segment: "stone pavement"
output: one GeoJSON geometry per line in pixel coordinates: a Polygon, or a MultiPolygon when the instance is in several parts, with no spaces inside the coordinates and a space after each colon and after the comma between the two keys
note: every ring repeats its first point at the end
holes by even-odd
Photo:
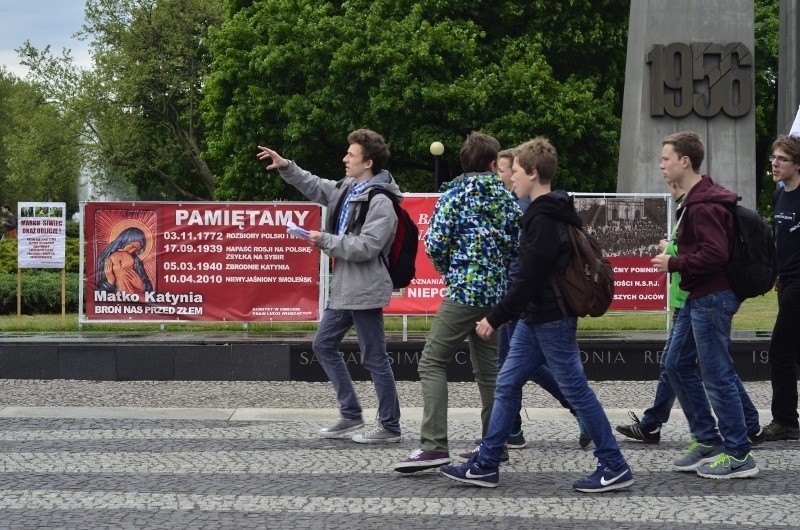
{"type": "MultiPolygon", "coordinates": [[[[620,440],[620,444],[634,471],[636,483],[627,491],[591,495],[572,491],[570,483],[594,470],[593,453],[577,448],[577,428],[570,416],[539,389],[529,384],[524,391],[526,449],[511,452],[511,465],[502,467],[498,489],[463,487],[431,471],[405,476],[392,471],[390,465],[417,447],[422,402],[417,382],[399,382],[404,441],[384,447],[355,444],[347,439],[320,439],[314,432],[337,416],[332,391],[327,383],[273,382],[122,382],[0,380],[0,528],[421,528],[599,528],[692,529],[800,527],[800,442],[771,442],[753,450],[761,473],[753,479],[714,481],[670,470],[671,461],[689,444],[685,419],[677,409],[657,447],[620,440]]],[[[450,441],[452,454],[467,449],[480,430],[475,383],[451,383],[450,441]]],[[[654,382],[603,382],[593,384],[614,425],[628,421],[627,410],[640,414],[653,398],[654,382]]],[[[766,424],[769,420],[769,382],[745,383],[766,424]]],[[[374,416],[374,399],[370,383],[356,383],[367,418],[374,416]]]]}

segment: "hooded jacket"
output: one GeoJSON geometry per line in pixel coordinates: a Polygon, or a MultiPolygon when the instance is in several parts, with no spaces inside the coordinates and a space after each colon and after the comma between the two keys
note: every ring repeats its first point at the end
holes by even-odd
{"type": "Polygon", "coordinates": [[[473,307],[492,307],[498,302],[508,288],[508,269],[511,261],[519,254],[519,221],[521,213],[515,199],[494,172],[463,174],[442,186],[442,194],[436,204],[432,218],[424,238],[426,251],[436,269],[443,277],[446,287],[445,297],[455,303],[473,307]]]}
{"type": "Polygon", "coordinates": [[[324,179],[314,175],[290,161],[288,167],[279,170],[280,176],[310,200],[327,207],[325,230],[321,234],[319,245],[324,253],[334,259],[328,308],[355,310],[382,308],[389,303],[393,287],[389,272],[380,257],[380,253],[388,254],[397,226],[397,219],[391,199],[382,194],[376,194],[367,205],[369,191],[374,187],[382,187],[395,195],[401,202],[403,197],[391,174],[384,170],[373,176],[365,190],[351,200],[345,231],[340,235],[334,234],[337,218],[341,209],[340,203],[348,194],[355,181],[352,177],[346,177],[340,181],[324,179]],[[358,225],[359,213],[363,207],[369,207],[363,225],[358,225]]]}
{"type": "Polygon", "coordinates": [[[557,274],[563,273],[572,256],[572,249],[566,225],[582,226],[581,220],[575,211],[573,198],[561,189],[536,198],[525,211],[521,221],[522,234],[521,238],[520,265],[518,277],[508,293],[492,311],[486,320],[496,329],[502,324],[519,316],[528,323],[537,324],[563,319],[565,316],[558,303],[553,286],[553,280],[557,274]]]}
{"type": "Polygon", "coordinates": [[[723,267],[729,260],[733,243],[734,229],[732,208],[737,203],[737,194],[717,184],[708,175],[704,177],[687,192],[682,206],[683,212],[677,234],[678,255],[670,258],[668,264],[668,271],[681,273],[680,288],[689,292],[687,299],[694,299],[731,288],[723,267]]]}

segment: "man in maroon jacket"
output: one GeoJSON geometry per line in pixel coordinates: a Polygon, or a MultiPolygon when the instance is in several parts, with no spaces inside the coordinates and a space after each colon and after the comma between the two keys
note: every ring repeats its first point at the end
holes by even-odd
{"type": "Polygon", "coordinates": [[[686,193],[683,205],[684,212],[677,233],[678,256],[661,254],[652,259],[653,266],[662,272],[679,272],[681,276],[680,288],[690,293],[676,320],[670,345],[662,362],[687,418],[693,440],[686,453],[675,461],[674,468],[681,471],[695,471],[702,477],[723,479],[753,476],[760,472],[751,454],[741,397],[736,385],[737,377],[730,354],[732,318],[742,303],[731,290],[724,268],[730,257],[734,232],[732,207],[737,203],[737,195],[698,173],[704,157],[704,148],[697,133],[679,132],[665,138],[662,143],[661,169],[665,180],[678,184],[686,193]],[[702,374],[702,380],[695,369],[699,362],[702,374]],[[718,420],[718,425],[711,411],[711,406],[718,420]]]}

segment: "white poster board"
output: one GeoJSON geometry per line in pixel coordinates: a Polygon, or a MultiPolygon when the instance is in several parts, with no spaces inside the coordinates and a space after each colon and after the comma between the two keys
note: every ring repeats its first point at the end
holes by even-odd
{"type": "Polygon", "coordinates": [[[798,112],[792,125],[790,131],[789,135],[792,136],[800,136],[800,108],[798,108],[798,112]]]}
{"type": "Polygon", "coordinates": [[[18,268],[50,268],[63,269],[65,265],[66,225],[66,202],[18,202],[18,268]]]}

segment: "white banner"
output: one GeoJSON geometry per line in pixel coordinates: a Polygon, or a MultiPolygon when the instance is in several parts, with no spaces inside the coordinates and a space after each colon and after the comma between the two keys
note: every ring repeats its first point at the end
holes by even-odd
{"type": "Polygon", "coordinates": [[[799,109],[789,133],[790,136],[800,136],[800,107],[799,109]]]}
{"type": "Polygon", "coordinates": [[[18,207],[18,268],[65,268],[66,217],[66,203],[40,202],[19,202],[18,207]]]}

